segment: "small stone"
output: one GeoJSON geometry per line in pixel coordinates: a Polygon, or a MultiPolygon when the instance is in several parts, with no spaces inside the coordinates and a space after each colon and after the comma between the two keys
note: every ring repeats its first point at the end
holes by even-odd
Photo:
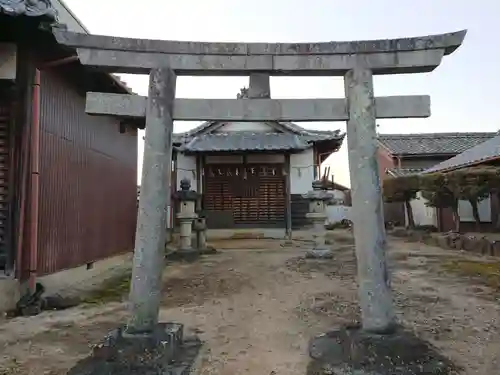
{"type": "Polygon", "coordinates": [[[333,257],[333,251],[329,249],[312,249],[307,252],[305,256],[308,259],[332,259],[333,257]]]}

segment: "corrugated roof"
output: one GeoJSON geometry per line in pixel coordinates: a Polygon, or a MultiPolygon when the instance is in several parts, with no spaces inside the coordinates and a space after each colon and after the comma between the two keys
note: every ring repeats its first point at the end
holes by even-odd
{"type": "Polygon", "coordinates": [[[500,158],[500,134],[496,133],[497,135],[489,140],[469,149],[458,155],[432,167],[426,170],[425,173],[448,171],[478,164],[487,161],[500,158]]]}
{"type": "Polygon", "coordinates": [[[190,152],[207,152],[230,151],[265,151],[288,150],[302,150],[309,147],[308,143],[303,141],[296,134],[286,133],[265,133],[243,132],[233,132],[229,133],[221,133],[207,134],[195,137],[187,143],[180,147],[179,150],[190,152]]]}
{"type": "Polygon", "coordinates": [[[418,174],[425,170],[425,168],[389,168],[386,171],[390,176],[395,177],[401,177],[418,174]]]}
{"type": "Polygon", "coordinates": [[[6,14],[10,16],[20,16],[41,17],[54,22],[57,18],[57,11],[53,8],[50,0],[0,0],[0,13],[6,14]]]}
{"type": "Polygon", "coordinates": [[[490,132],[483,132],[479,133],[471,132],[465,133],[433,133],[411,134],[379,134],[378,138],[380,143],[394,155],[421,155],[430,154],[458,154],[490,139],[496,135],[496,133],[490,132]]]}

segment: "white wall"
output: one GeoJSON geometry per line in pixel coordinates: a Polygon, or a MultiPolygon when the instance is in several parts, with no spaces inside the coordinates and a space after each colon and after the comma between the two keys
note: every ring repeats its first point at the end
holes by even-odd
{"type": "MultiPolygon", "coordinates": [[[[426,206],[427,200],[421,196],[421,192],[417,192],[417,199],[411,201],[410,204],[412,208],[415,225],[432,225],[437,227],[437,214],[435,208],[426,206]]],[[[408,225],[408,218],[405,207],[405,225],[408,225]]]]}
{"type": "MultiPolygon", "coordinates": [[[[460,221],[465,222],[475,222],[472,212],[472,208],[469,202],[464,200],[460,200],[458,210],[459,211],[460,221]]],[[[490,198],[488,198],[478,203],[478,209],[481,222],[491,222],[491,203],[490,198]]]]}
{"type": "MultiPolygon", "coordinates": [[[[338,205],[328,205],[326,209],[327,219],[327,223],[336,223],[340,222],[344,219],[350,219],[350,213],[351,207],[341,204],[338,205]]],[[[345,200],[346,194],[344,191],[338,190],[337,189],[332,191],[335,199],[341,200],[345,200]]]]}
{"type": "Polygon", "coordinates": [[[312,183],[314,179],[314,161],[313,150],[312,148],[300,153],[296,154],[292,154],[290,157],[290,172],[291,194],[302,194],[306,193],[312,189],[312,183]]]}
{"type": "Polygon", "coordinates": [[[189,179],[191,182],[191,189],[197,192],[197,185],[196,180],[197,182],[196,169],[196,157],[191,155],[186,155],[178,152],[177,157],[177,183],[176,190],[180,189],[180,181],[185,178],[189,179]]]}
{"type": "Polygon", "coordinates": [[[326,222],[331,224],[336,223],[338,223],[345,219],[346,219],[350,220],[351,212],[350,213],[351,207],[342,205],[331,205],[327,206],[326,211],[327,217],[326,222]]]}
{"type": "Polygon", "coordinates": [[[231,122],[224,125],[214,131],[215,133],[220,132],[246,131],[261,132],[268,132],[275,131],[274,128],[267,124],[259,122],[231,122]]]}

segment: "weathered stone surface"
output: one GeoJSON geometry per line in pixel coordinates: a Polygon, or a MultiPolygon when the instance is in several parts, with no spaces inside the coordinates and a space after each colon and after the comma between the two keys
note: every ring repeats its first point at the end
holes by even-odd
{"type": "Polygon", "coordinates": [[[437,245],[442,248],[445,249],[450,249],[449,239],[447,235],[441,235],[437,236],[437,245]]]}
{"type": "Polygon", "coordinates": [[[500,241],[495,241],[493,242],[492,242],[490,255],[495,256],[496,256],[500,257],[500,241]]]}
{"type": "Polygon", "coordinates": [[[399,329],[392,334],[382,335],[370,334],[356,327],[349,327],[333,331],[312,339],[309,345],[309,353],[312,360],[308,368],[307,375],[338,374],[364,374],[387,375],[398,375],[451,374],[455,368],[451,362],[440,354],[430,344],[403,330],[399,329]]]}
{"type": "Polygon", "coordinates": [[[341,76],[361,63],[370,69],[376,74],[394,74],[424,72],[429,72],[439,66],[445,53],[445,49],[440,49],[348,55],[284,55],[280,56],[266,55],[211,55],[169,54],[145,52],[130,52],[118,50],[110,50],[86,48],[77,48],[78,57],[82,64],[98,68],[105,71],[118,73],[144,74],[158,66],[170,66],[178,75],[229,76],[237,76],[246,75],[250,72],[259,72],[271,74],[275,76],[325,76],[341,76]]]}
{"type": "Polygon", "coordinates": [[[248,98],[268,99],[271,97],[270,80],[270,75],[265,73],[251,73],[249,79],[248,98]]]}
{"type": "Polygon", "coordinates": [[[449,247],[453,249],[460,250],[463,248],[463,236],[457,233],[451,233],[447,235],[449,247]]]}
{"type": "Polygon", "coordinates": [[[308,259],[331,259],[335,256],[334,255],[333,251],[329,249],[312,249],[307,251],[305,257],[308,259]]]}
{"type": "Polygon", "coordinates": [[[390,288],[390,279],[385,250],[386,244],[386,238],[383,213],[383,206],[377,156],[378,147],[372,71],[361,68],[357,68],[348,72],[345,77],[345,90],[349,105],[349,119],[347,126],[349,169],[356,172],[351,174],[352,204],[351,214],[354,224],[353,228],[354,232],[358,271],[359,297],[362,314],[363,327],[369,331],[377,332],[384,331],[391,327],[395,321],[395,315],[390,288]]]}
{"type": "MultiPolygon", "coordinates": [[[[348,121],[346,99],[270,99],[248,100],[226,99],[176,99],[174,105],[173,120],[186,121],[291,121],[297,122],[306,121],[348,121]]],[[[133,95],[89,92],[87,95],[86,112],[90,114],[103,115],[119,115],[123,117],[144,118],[147,98],[133,95]]],[[[376,98],[376,115],[378,119],[399,118],[424,118],[430,116],[430,96],[392,96],[376,98]]]]}
{"type": "Polygon", "coordinates": [[[466,34],[466,30],[443,34],[424,36],[409,38],[371,40],[363,41],[353,41],[309,43],[221,43],[182,41],[151,40],[83,34],[63,31],[54,29],[53,33],[60,44],[72,47],[85,47],[95,49],[100,49],[173,54],[214,55],[273,55],[277,56],[282,55],[348,54],[398,52],[438,49],[444,50],[445,54],[450,54],[462,44],[466,34]]]}
{"type": "MultiPolygon", "coordinates": [[[[469,252],[475,252],[478,248],[478,243],[477,245],[478,240],[476,237],[466,236],[462,236],[462,249],[469,252]]],[[[481,253],[481,249],[479,246],[479,251],[477,251],[480,255],[481,253]]]]}
{"type": "Polygon", "coordinates": [[[150,335],[126,335],[126,328],[121,328],[111,333],[102,344],[97,345],[90,356],[79,362],[67,373],[71,375],[162,375],[178,374],[187,373],[197,354],[202,342],[196,337],[183,339],[183,325],[175,323],[162,323],[157,325],[150,335]]]}
{"type": "Polygon", "coordinates": [[[169,69],[153,69],[150,74],[143,164],[136,233],[130,296],[131,315],[129,325],[138,332],[147,332],[157,324],[160,303],[162,284],[162,274],[164,266],[164,251],[166,240],[167,208],[170,202],[172,141],[173,123],[172,115],[173,103],[175,97],[176,77],[173,71],[169,69]]]}

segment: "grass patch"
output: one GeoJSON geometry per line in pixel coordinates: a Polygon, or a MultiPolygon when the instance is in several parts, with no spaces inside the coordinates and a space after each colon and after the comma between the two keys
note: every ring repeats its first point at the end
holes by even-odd
{"type": "Polygon", "coordinates": [[[487,285],[497,291],[500,291],[500,262],[486,262],[467,260],[454,260],[445,263],[441,266],[447,271],[450,271],[462,276],[465,276],[479,279],[487,285]]]}
{"type": "Polygon", "coordinates": [[[129,292],[132,271],[128,270],[121,274],[110,278],[103,282],[100,287],[90,292],[83,297],[81,302],[84,304],[95,305],[103,304],[111,302],[121,302],[129,292]]]}

